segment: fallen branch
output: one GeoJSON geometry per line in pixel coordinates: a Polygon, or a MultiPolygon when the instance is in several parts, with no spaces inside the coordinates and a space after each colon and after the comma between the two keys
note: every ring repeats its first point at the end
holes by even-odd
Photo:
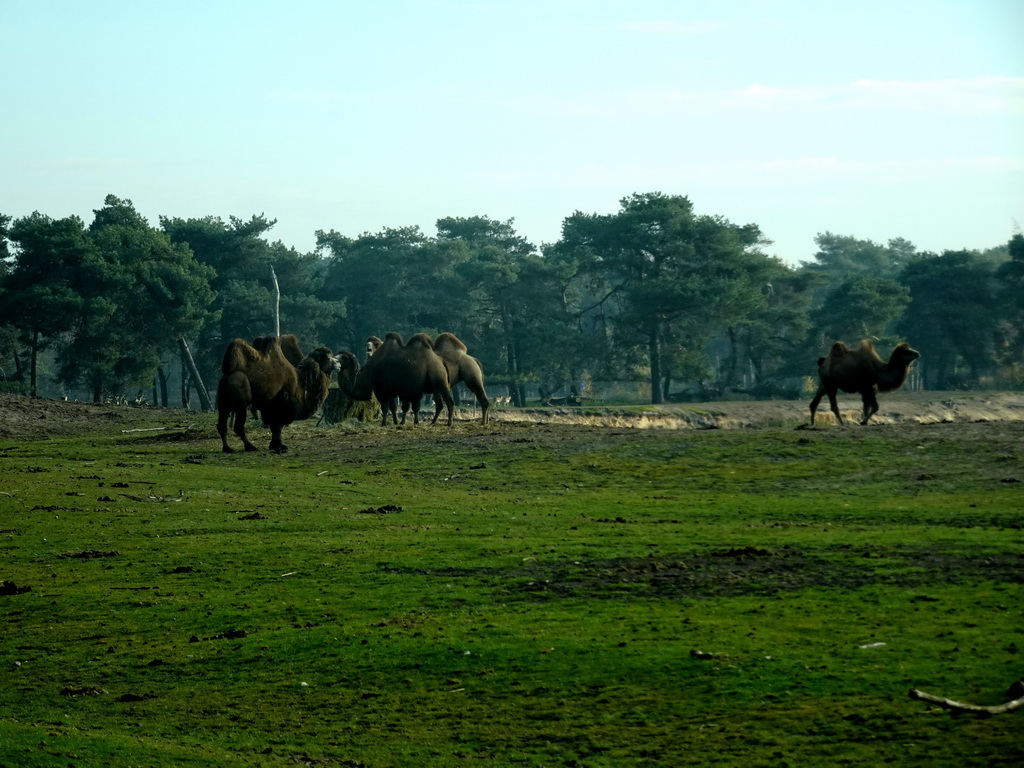
{"type": "Polygon", "coordinates": [[[147,497],[143,497],[127,494],[120,494],[124,497],[134,501],[141,502],[166,503],[175,502],[179,502],[183,500],[183,491],[179,491],[179,497],[159,496],[151,494],[147,497]]]}
{"type": "Polygon", "coordinates": [[[1024,706],[1024,695],[1000,705],[985,706],[959,702],[943,697],[933,695],[912,688],[909,692],[910,699],[932,703],[952,711],[973,713],[987,716],[1009,712],[1024,706]]]}
{"type": "Polygon", "coordinates": [[[163,427],[125,429],[121,430],[122,433],[132,433],[154,431],[188,430],[188,427],[176,426],[161,426],[163,427]]]}

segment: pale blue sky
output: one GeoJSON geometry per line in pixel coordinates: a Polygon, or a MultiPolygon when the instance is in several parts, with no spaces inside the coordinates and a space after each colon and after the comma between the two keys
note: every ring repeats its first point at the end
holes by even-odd
{"type": "Polygon", "coordinates": [[[350,235],[417,224],[430,236],[439,217],[484,215],[514,222],[519,233],[537,245],[559,239],[562,221],[575,211],[612,213],[629,193],[657,191],[689,196],[697,211],[757,225],[776,243],[767,250],[793,263],[813,258],[815,234],[826,231],[882,242],[901,236],[928,250],[990,247],[1007,241],[1024,218],[1024,0],[804,0],[521,0],[517,2],[438,0],[143,1],[139,0],[0,0],[0,70],[4,106],[0,126],[0,214],[92,217],[108,192],[127,199],[156,226],[160,215],[276,218],[270,237],[302,251],[313,250],[317,228],[350,235]]]}

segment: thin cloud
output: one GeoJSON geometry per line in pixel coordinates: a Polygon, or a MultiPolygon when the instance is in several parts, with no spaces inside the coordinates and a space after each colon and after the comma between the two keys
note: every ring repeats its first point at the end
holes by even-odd
{"type": "MultiPolygon", "coordinates": [[[[479,101],[524,114],[564,117],[640,117],[665,119],[680,115],[762,111],[766,113],[835,112],[860,112],[883,111],[889,114],[910,113],[1011,115],[1024,113],[1024,78],[989,77],[983,78],[925,81],[886,81],[864,80],[826,86],[780,86],[758,83],[732,90],[698,90],[678,87],[646,86],[615,91],[587,92],[568,94],[540,91],[493,97],[489,94],[479,97],[479,101]]],[[[460,98],[474,98],[464,93],[460,98]]]]}
{"type": "Polygon", "coordinates": [[[1011,114],[1024,112],[1024,78],[1004,77],[985,77],[979,78],[923,81],[877,80],[862,80],[830,86],[810,87],[779,87],[756,83],[732,93],[732,97],[738,105],[756,105],[768,108],[801,106],[846,109],[882,109],[909,112],[958,112],[1011,114]]]}
{"type": "Polygon", "coordinates": [[[670,20],[658,20],[656,21],[649,21],[629,22],[622,24],[619,28],[626,31],[647,34],[687,36],[713,34],[725,29],[726,23],[719,21],[704,21],[682,22],[670,20]]]}

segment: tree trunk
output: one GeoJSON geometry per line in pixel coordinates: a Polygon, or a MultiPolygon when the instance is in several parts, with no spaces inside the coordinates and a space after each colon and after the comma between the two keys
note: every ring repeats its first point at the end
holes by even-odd
{"type": "Polygon", "coordinates": [[[502,324],[504,328],[507,363],[507,371],[509,378],[509,388],[512,395],[514,404],[519,407],[524,407],[526,403],[525,398],[525,388],[521,381],[521,367],[511,314],[503,303],[501,309],[502,324]]]}
{"type": "Polygon", "coordinates": [[[717,382],[718,386],[724,391],[729,388],[735,386],[738,380],[737,374],[739,355],[739,342],[737,336],[735,326],[730,326],[727,330],[727,336],[729,340],[730,353],[727,359],[727,371],[722,381],[717,382]]]}
{"type": "Polygon", "coordinates": [[[664,402],[662,390],[662,366],[660,342],[660,324],[656,318],[651,319],[649,331],[649,350],[651,393],[651,404],[660,404],[664,402]]]}
{"type": "Polygon", "coordinates": [[[168,407],[168,380],[169,376],[165,371],[162,365],[158,367],[157,374],[157,379],[159,382],[160,398],[158,403],[156,392],[154,392],[154,405],[160,404],[163,407],[168,407]]]}
{"type": "Polygon", "coordinates": [[[14,361],[15,369],[15,380],[20,383],[24,384],[25,378],[25,365],[22,356],[22,352],[16,345],[12,356],[14,361]]]}
{"type": "Polygon", "coordinates": [[[184,338],[179,338],[178,341],[182,356],[183,361],[187,367],[194,386],[199,396],[202,409],[208,411],[213,409],[209,393],[204,384],[195,363],[187,344],[184,338]]]}
{"type": "Polygon", "coordinates": [[[281,335],[280,322],[280,302],[281,294],[275,270],[271,265],[271,274],[273,283],[275,304],[274,307],[274,335],[279,337],[281,335]]]}
{"type": "Polygon", "coordinates": [[[38,346],[39,334],[38,330],[34,330],[32,339],[30,365],[30,397],[37,397],[37,366],[38,346]]]}
{"type": "Polygon", "coordinates": [[[184,409],[190,409],[190,401],[189,394],[190,390],[189,381],[189,375],[186,364],[184,359],[184,355],[180,355],[181,359],[180,393],[181,399],[181,404],[184,409]]]}

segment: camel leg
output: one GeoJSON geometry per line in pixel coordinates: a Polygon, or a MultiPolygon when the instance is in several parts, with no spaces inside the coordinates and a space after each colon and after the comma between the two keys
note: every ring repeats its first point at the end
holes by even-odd
{"type": "Polygon", "coordinates": [[[383,398],[379,395],[377,395],[378,402],[380,403],[382,412],[382,421],[381,426],[386,428],[388,421],[389,414],[397,427],[398,424],[397,413],[397,405],[396,398],[383,398]]]}
{"type": "Polygon", "coordinates": [[[217,431],[221,438],[223,447],[222,449],[224,453],[230,453],[234,452],[228,443],[227,438],[227,423],[229,410],[224,409],[220,409],[218,414],[217,431]]]}
{"type": "Polygon", "coordinates": [[[872,391],[862,394],[863,408],[863,420],[861,421],[861,425],[866,425],[873,414],[874,415],[879,409],[879,407],[876,394],[872,391]]]}
{"type": "Polygon", "coordinates": [[[441,391],[441,396],[447,409],[447,425],[451,426],[453,422],[453,415],[454,401],[449,390],[446,389],[441,391]]]}
{"type": "Polygon", "coordinates": [[[490,401],[486,394],[486,393],[482,386],[474,393],[481,408],[482,416],[482,424],[488,424],[488,412],[490,405],[490,401]]]}
{"type": "Polygon", "coordinates": [[[257,447],[248,440],[245,429],[245,425],[247,418],[247,408],[243,406],[236,409],[235,416],[234,432],[241,440],[244,446],[245,451],[258,451],[257,447]]]}
{"type": "Polygon", "coordinates": [[[810,404],[810,422],[813,427],[814,424],[816,411],[826,391],[823,387],[819,387],[818,391],[810,404]]]}
{"type": "Polygon", "coordinates": [[[435,412],[431,424],[436,424],[439,417],[443,408],[443,401],[439,396],[435,394],[433,400],[434,400],[435,412]]]}
{"type": "Polygon", "coordinates": [[[836,397],[836,390],[832,390],[827,392],[830,405],[830,409],[835,416],[840,425],[845,425],[845,423],[839,409],[836,397]]]}
{"type": "Polygon", "coordinates": [[[282,454],[287,452],[288,448],[282,441],[281,437],[282,427],[280,426],[271,426],[272,437],[269,446],[270,451],[277,454],[282,454]]]}

